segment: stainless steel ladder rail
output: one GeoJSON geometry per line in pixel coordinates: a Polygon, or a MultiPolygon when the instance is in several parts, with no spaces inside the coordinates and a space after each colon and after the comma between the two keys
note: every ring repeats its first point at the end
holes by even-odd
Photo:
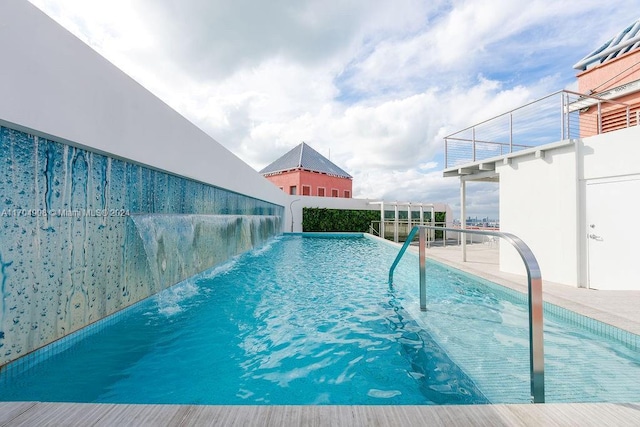
{"type": "Polygon", "coordinates": [[[525,265],[528,279],[529,344],[530,352],[530,369],[531,397],[533,403],[545,403],[544,378],[544,357],[542,280],[539,265],[530,248],[518,237],[510,233],[482,230],[472,230],[422,225],[413,227],[392,265],[389,272],[389,286],[393,288],[393,272],[417,233],[419,233],[419,269],[420,291],[420,309],[426,312],[426,270],[425,229],[429,229],[455,232],[499,237],[509,242],[519,253],[525,265]]]}

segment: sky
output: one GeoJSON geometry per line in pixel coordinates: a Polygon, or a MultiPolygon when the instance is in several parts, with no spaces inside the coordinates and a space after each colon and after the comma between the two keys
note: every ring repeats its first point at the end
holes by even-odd
{"type": "MultiPolygon", "coordinates": [[[[564,88],[575,89],[574,64],[640,17],[635,2],[618,0],[430,0],[29,0],[31,2],[252,167],[258,171],[303,141],[353,175],[353,197],[381,200],[448,203],[459,219],[459,179],[442,177],[444,136],[564,88]]],[[[472,217],[498,218],[498,183],[468,183],[467,188],[467,214],[472,217]]]]}

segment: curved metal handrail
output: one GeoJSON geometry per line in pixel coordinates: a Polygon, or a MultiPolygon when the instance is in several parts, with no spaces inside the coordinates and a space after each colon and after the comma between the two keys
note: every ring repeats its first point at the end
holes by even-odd
{"type": "Polygon", "coordinates": [[[424,230],[429,229],[492,236],[503,238],[511,244],[521,256],[526,268],[528,280],[529,333],[531,393],[533,403],[544,403],[545,399],[544,384],[544,357],[542,280],[539,265],[533,253],[523,240],[513,234],[499,231],[475,230],[421,225],[413,227],[392,265],[389,272],[389,286],[393,287],[393,272],[417,232],[419,232],[420,302],[421,310],[426,311],[425,246],[424,230]]]}
{"type": "Polygon", "coordinates": [[[393,278],[393,273],[395,269],[406,250],[408,248],[416,234],[420,226],[414,226],[411,230],[406,239],[398,254],[391,267],[389,273],[389,285],[392,286],[393,278]]]}

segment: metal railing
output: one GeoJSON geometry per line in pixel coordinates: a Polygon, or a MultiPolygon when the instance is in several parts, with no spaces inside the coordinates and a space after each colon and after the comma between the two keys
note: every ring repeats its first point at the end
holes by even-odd
{"type": "Polygon", "coordinates": [[[498,237],[507,241],[518,251],[525,265],[528,281],[528,306],[529,328],[530,368],[531,396],[533,403],[544,403],[545,399],[544,382],[544,357],[542,280],[539,265],[534,255],[528,246],[518,237],[512,234],[498,231],[473,230],[427,226],[415,226],[397,255],[389,271],[389,286],[393,288],[393,275],[394,271],[416,233],[419,233],[419,275],[420,297],[420,311],[426,311],[426,250],[425,246],[426,236],[425,231],[433,229],[498,237]]]}
{"type": "Polygon", "coordinates": [[[436,226],[436,229],[430,231],[427,236],[427,241],[431,242],[444,239],[444,234],[435,231],[447,226],[445,222],[436,222],[429,219],[423,219],[422,224],[419,218],[412,218],[410,222],[407,218],[394,220],[393,218],[389,218],[384,221],[384,236],[380,236],[381,221],[370,221],[369,233],[381,237],[398,242],[406,239],[414,225],[429,225],[436,226]]]}
{"type": "MultiPolygon", "coordinates": [[[[478,240],[474,239],[475,233],[467,233],[470,235],[465,239],[467,243],[473,244],[478,243],[491,243],[495,236],[483,236],[478,240]]],[[[465,230],[474,230],[495,231],[499,232],[500,230],[499,225],[491,226],[466,225],[465,230]]],[[[457,245],[461,245],[463,238],[462,233],[457,233],[457,237],[456,241],[457,245]]],[[[451,227],[459,231],[462,228],[461,225],[455,225],[451,227]]]]}
{"type": "Polygon", "coordinates": [[[633,118],[628,104],[570,91],[565,90],[554,93],[449,135],[445,137],[445,169],[463,164],[475,162],[555,142],[586,137],[639,124],[640,117],[636,114],[633,118]]]}

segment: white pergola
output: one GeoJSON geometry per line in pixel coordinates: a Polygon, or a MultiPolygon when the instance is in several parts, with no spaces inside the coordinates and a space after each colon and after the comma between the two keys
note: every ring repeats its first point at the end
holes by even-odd
{"type": "Polygon", "coordinates": [[[435,224],[435,205],[428,203],[400,202],[392,202],[376,201],[374,202],[369,202],[370,205],[380,205],[380,213],[381,217],[380,222],[380,236],[384,238],[385,228],[385,206],[393,206],[394,210],[394,242],[398,242],[398,232],[399,208],[406,207],[408,216],[408,228],[411,229],[412,223],[411,212],[412,214],[412,207],[418,208],[420,213],[419,218],[419,225],[424,225],[424,208],[430,208],[431,216],[431,225],[435,224]]]}

